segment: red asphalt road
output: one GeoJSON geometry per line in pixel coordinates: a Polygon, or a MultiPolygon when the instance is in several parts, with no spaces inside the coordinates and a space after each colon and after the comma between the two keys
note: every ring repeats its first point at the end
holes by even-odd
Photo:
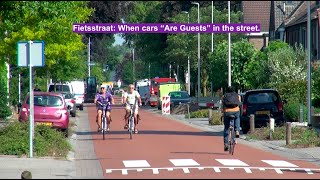
{"type": "Polygon", "coordinates": [[[212,133],[205,132],[168,118],[145,110],[140,110],[141,121],[138,127],[140,134],[134,134],[132,141],[129,139],[129,135],[127,131],[123,129],[124,123],[123,119],[125,111],[123,107],[114,107],[112,111],[112,116],[111,131],[107,135],[106,140],[102,140],[102,134],[97,132],[97,126],[95,121],[96,111],[95,107],[88,107],[88,114],[96,156],[100,161],[104,174],[105,178],[179,178],[235,178],[239,179],[248,178],[253,178],[268,179],[273,178],[300,179],[309,178],[313,179],[320,178],[320,167],[304,161],[292,160],[241,144],[236,145],[235,153],[233,156],[223,151],[222,136],[216,136],[212,133]],[[281,170],[282,174],[277,173],[274,167],[260,160],[283,160],[298,166],[297,168],[318,169],[313,171],[313,174],[308,174],[304,169],[295,171],[285,170],[281,170]],[[204,169],[191,168],[185,169],[175,167],[168,159],[192,159],[200,165],[191,167],[204,167],[204,169]],[[227,166],[220,163],[214,159],[237,159],[249,165],[248,168],[251,173],[249,173],[243,168],[228,169],[235,166],[227,166]],[[127,170],[127,174],[123,175],[126,168],[123,162],[127,160],[145,160],[150,164],[150,168],[133,168],[133,170],[127,170]],[[152,168],[173,168],[173,170],[163,169],[158,169],[159,174],[152,174],[158,170],[152,168]],[[216,172],[213,167],[225,167],[219,169],[221,172],[216,172]],[[251,167],[262,167],[267,168],[264,170],[255,169],[251,167]],[[105,172],[109,169],[108,173],[105,172]]]}

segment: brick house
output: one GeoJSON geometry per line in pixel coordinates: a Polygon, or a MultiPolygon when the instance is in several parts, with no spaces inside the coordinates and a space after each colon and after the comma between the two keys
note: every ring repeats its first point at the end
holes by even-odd
{"type": "MultiPolygon", "coordinates": [[[[290,15],[285,21],[285,31],[286,37],[285,41],[292,46],[295,46],[295,44],[299,45],[300,43],[306,50],[307,46],[307,3],[306,1],[299,4],[299,5],[290,15]]],[[[319,59],[319,49],[320,43],[319,38],[319,18],[318,13],[320,10],[319,5],[319,1],[312,1],[310,2],[311,24],[311,50],[312,60],[316,60],[319,59]]]]}
{"type": "Polygon", "coordinates": [[[242,8],[243,16],[242,23],[255,23],[260,22],[261,33],[248,33],[247,36],[249,42],[253,43],[257,49],[263,49],[268,45],[268,41],[279,39],[284,39],[283,35],[280,30],[284,29],[283,27],[283,23],[286,17],[299,5],[301,1],[242,1],[242,8]]]}

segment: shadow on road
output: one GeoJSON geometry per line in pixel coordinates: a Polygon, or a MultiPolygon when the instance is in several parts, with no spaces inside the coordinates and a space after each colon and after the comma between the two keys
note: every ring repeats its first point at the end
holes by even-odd
{"type": "MultiPolygon", "coordinates": [[[[222,136],[223,134],[223,132],[212,132],[206,131],[202,132],[198,132],[180,131],[166,131],[148,130],[140,130],[138,135],[178,135],[195,136],[222,136]]],[[[102,134],[99,132],[93,131],[95,132],[89,131],[85,131],[81,132],[76,132],[77,135],[85,135],[102,134]]],[[[124,130],[122,131],[111,131],[107,133],[110,134],[114,135],[119,134],[128,134],[128,132],[124,130]]]]}
{"type": "Polygon", "coordinates": [[[169,153],[180,154],[205,154],[220,155],[226,155],[226,153],[221,153],[207,152],[171,152],[169,153]]]}

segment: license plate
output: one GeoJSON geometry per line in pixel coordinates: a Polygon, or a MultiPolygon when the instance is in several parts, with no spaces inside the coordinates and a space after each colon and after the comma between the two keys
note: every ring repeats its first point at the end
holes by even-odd
{"type": "Polygon", "coordinates": [[[259,115],[263,115],[270,114],[270,111],[256,111],[256,114],[259,115]]]}
{"type": "Polygon", "coordinates": [[[52,126],[52,123],[46,122],[38,122],[35,124],[39,125],[52,126]]]}

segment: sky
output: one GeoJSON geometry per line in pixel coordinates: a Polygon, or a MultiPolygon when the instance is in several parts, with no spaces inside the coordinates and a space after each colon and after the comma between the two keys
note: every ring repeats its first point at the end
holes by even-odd
{"type": "Polygon", "coordinates": [[[121,45],[124,41],[124,39],[119,35],[121,34],[115,34],[115,43],[112,45],[121,45]]]}

